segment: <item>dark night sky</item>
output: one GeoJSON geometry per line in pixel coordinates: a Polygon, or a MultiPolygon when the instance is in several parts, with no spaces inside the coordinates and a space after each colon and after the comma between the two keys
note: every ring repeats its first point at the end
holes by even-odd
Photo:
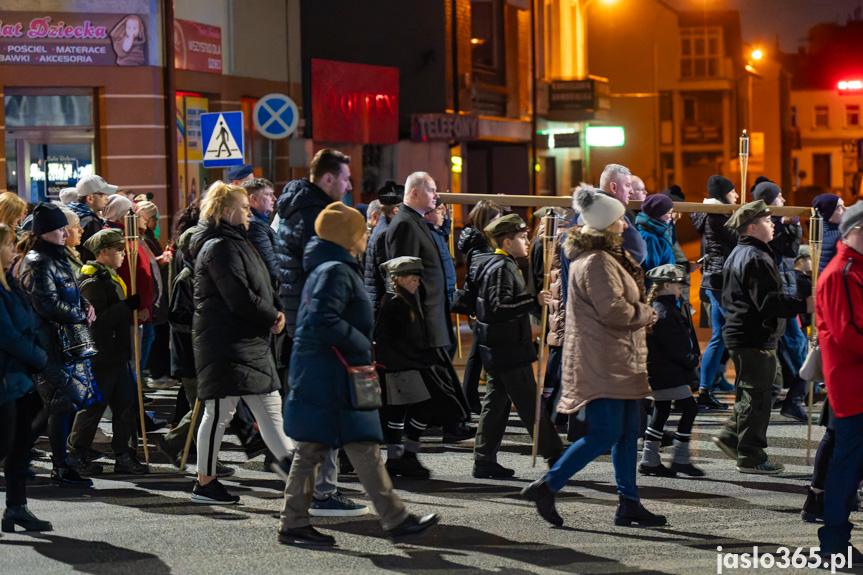
{"type": "Polygon", "coordinates": [[[863,0],[666,0],[668,4],[682,10],[694,10],[716,8],[734,9],[740,11],[743,40],[748,43],[772,48],[778,35],[781,49],[786,52],[796,52],[798,45],[805,45],[808,29],[815,24],[829,22],[844,24],[854,9],[863,4],[863,0]]]}

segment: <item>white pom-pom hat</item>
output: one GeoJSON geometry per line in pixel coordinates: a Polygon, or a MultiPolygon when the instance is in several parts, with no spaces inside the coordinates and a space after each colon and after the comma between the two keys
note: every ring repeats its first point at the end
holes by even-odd
{"type": "Polygon", "coordinates": [[[600,231],[609,227],[625,213],[625,209],[622,203],[616,199],[606,195],[591,187],[580,187],[573,196],[573,207],[581,216],[583,222],[595,230],[600,231]]]}

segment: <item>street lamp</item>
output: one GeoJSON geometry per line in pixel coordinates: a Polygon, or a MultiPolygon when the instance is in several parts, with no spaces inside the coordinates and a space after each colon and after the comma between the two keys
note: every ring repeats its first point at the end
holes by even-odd
{"type": "MultiPolygon", "coordinates": [[[[576,44],[577,48],[576,57],[576,78],[585,78],[588,72],[587,67],[587,36],[586,17],[588,7],[597,0],[570,0],[571,4],[576,7],[576,44]]],[[[617,0],[601,0],[603,3],[611,4],[617,0]]]]}
{"type": "Polygon", "coordinates": [[[756,61],[760,61],[763,57],[763,53],[761,49],[756,49],[751,52],[751,58],[756,61]]]}

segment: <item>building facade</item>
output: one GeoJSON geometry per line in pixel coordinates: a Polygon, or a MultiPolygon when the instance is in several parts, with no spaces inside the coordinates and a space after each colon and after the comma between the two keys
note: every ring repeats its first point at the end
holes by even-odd
{"type": "Polygon", "coordinates": [[[5,187],[30,202],[56,199],[58,191],[90,173],[97,173],[130,194],[152,193],[164,218],[195,199],[209,183],[224,177],[224,169],[206,170],[201,166],[202,148],[199,113],[245,110],[245,160],[254,165],[258,174],[282,183],[292,178],[287,141],[268,142],[253,130],[249,113],[259,97],[275,92],[291,95],[301,105],[299,58],[299,1],[256,0],[254,12],[235,0],[178,0],[167,7],[161,0],[119,0],[109,3],[80,0],[8,0],[0,13],[0,66],[3,76],[4,115],[0,120],[0,135],[5,141],[5,154],[0,158],[5,174],[5,187]],[[171,31],[166,44],[166,27],[171,31]]]}

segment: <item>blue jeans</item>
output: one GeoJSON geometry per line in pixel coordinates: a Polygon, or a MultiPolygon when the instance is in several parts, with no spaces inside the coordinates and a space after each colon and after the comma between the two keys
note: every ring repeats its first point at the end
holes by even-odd
{"type": "Polygon", "coordinates": [[[852,524],[849,520],[850,510],[855,491],[863,477],[863,413],[853,416],[834,419],[836,442],[833,458],[830,462],[825,486],[824,525],[818,531],[821,553],[834,553],[845,552],[849,544],[852,524]]]}
{"type": "Polygon", "coordinates": [[[140,362],[140,367],[142,371],[146,370],[151,348],[155,338],[155,332],[153,323],[148,321],[148,322],[142,324],[142,333],[140,345],[141,349],[140,362]]]}
{"type": "Polygon", "coordinates": [[[584,407],[589,433],[572,444],[545,476],[546,485],[555,493],[561,490],[572,476],[611,448],[611,452],[618,492],[626,498],[639,501],[636,479],[637,447],[641,415],[638,401],[604,398],[591,401],[584,407]]]}
{"type": "Polygon", "coordinates": [[[801,403],[806,393],[806,383],[798,375],[808,352],[808,339],[799,324],[797,318],[787,319],[785,332],[779,342],[778,354],[783,370],[783,380],[789,391],[787,397],[792,402],[801,403]]]}
{"type": "Polygon", "coordinates": [[[709,389],[711,388],[719,366],[721,358],[726,348],[722,336],[722,329],[725,324],[725,311],[721,306],[721,292],[710,290],[704,290],[710,300],[711,308],[712,336],[704,352],[702,360],[701,371],[700,387],[709,389]]]}

